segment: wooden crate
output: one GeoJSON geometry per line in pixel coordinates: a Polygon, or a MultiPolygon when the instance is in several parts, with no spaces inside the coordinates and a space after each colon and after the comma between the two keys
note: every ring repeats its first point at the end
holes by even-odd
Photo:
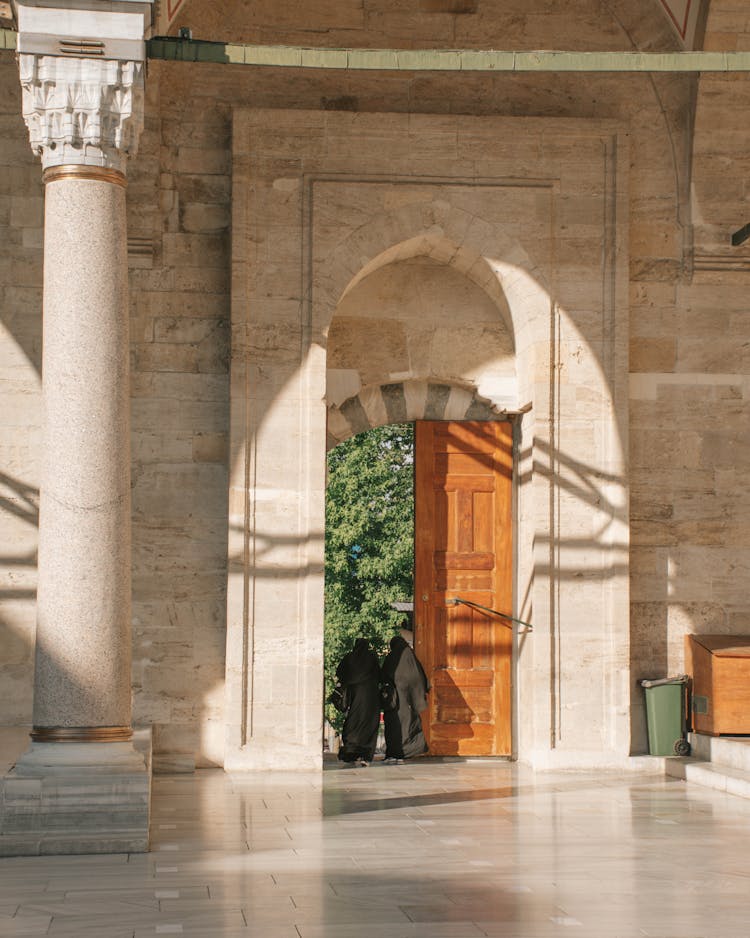
{"type": "Polygon", "coordinates": [[[710,735],[739,735],[750,734],[750,636],[706,635],[687,635],[685,639],[686,647],[686,670],[692,679],[692,726],[694,731],[710,735]]]}

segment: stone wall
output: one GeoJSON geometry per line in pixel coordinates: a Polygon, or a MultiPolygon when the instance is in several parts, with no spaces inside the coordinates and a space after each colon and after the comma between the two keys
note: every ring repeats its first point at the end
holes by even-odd
{"type": "Polygon", "coordinates": [[[21,115],[21,96],[17,67],[11,53],[0,54],[0,268],[0,725],[30,724],[31,716],[35,621],[36,564],[41,416],[41,342],[43,199],[40,168],[28,144],[28,136],[21,115]]]}
{"type": "MultiPolygon", "coordinates": [[[[632,140],[630,164],[630,248],[632,276],[656,285],[679,275],[683,265],[684,234],[679,218],[685,198],[686,167],[679,155],[685,152],[685,128],[679,121],[691,98],[691,80],[681,78],[660,84],[639,76],[554,76],[555,94],[550,99],[549,76],[533,76],[521,82],[511,76],[463,76],[460,83],[438,76],[396,76],[300,74],[292,85],[282,70],[257,70],[236,77],[236,72],[215,65],[198,69],[186,65],[160,64],[151,71],[159,74],[162,114],[183,113],[188,99],[193,113],[216,112],[216,101],[240,107],[254,106],[336,108],[365,112],[387,110],[404,112],[415,106],[428,113],[514,113],[615,118],[630,128],[632,140]]],[[[403,171],[443,175],[459,171],[470,177],[483,169],[477,159],[458,165],[454,139],[448,133],[441,156],[422,151],[418,136],[413,139],[414,152],[403,171]]],[[[280,179],[296,176],[306,152],[315,156],[325,144],[317,132],[310,130],[302,148],[284,151],[280,142],[273,156],[280,179]]],[[[249,236],[256,245],[253,251],[260,267],[270,264],[269,278],[273,277],[274,249],[285,250],[277,240],[271,247],[253,232],[251,218],[249,236]]],[[[583,200],[568,207],[571,231],[581,233],[577,251],[585,250],[587,208],[583,200]]],[[[298,340],[294,330],[268,331],[264,341],[290,352],[298,340]]],[[[635,678],[641,676],[641,657],[634,657],[633,694],[636,707],[640,700],[635,678]]],[[[492,150],[512,154],[513,140],[493,141],[492,150]]],[[[277,304],[278,316],[296,302],[292,291],[277,304]]],[[[241,556],[248,545],[233,541],[232,556],[241,556]]],[[[241,525],[244,509],[231,514],[233,525],[241,525]]],[[[349,150],[342,139],[341,161],[344,166],[349,150]]],[[[603,675],[604,684],[621,680],[614,675],[603,675]]],[[[636,714],[636,737],[643,715],[636,714]]],[[[230,694],[232,709],[240,705],[230,694]]]]}
{"type": "Polygon", "coordinates": [[[195,113],[186,100],[161,112],[157,78],[148,84],[147,119],[137,158],[129,169],[129,211],[132,373],[134,720],[154,725],[155,768],[189,768],[194,765],[223,763],[223,722],[227,531],[229,268],[230,169],[228,113],[211,107],[195,113]]]}
{"type": "Polygon", "coordinates": [[[392,379],[433,379],[494,394],[498,405],[533,411],[534,421],[521,446],[530,450],[534,472],[519,485],[526,519],[519,552],[531,565],[517,570],[517,592],[529,600],[538,627],[518,660],[518,681],[530,702],[518,742],[521,756],[539,765],[611,764],[627,754],[627,576],[622,563],[627,547],[624,440],[620,436],[627,409],[627,139],[615,122],[435,115],[378,115],[251,109],[234,115],[233,414],[233,451],[244,453],[232,466],[232,504],[238,504],[238,527],[249,532],[249,563],[237,565],[228,621],[231,768],[284,763],[297,744],[297,761],[312,762],[320,748],[309,749],[301,728],[313,725],[321,701],[309,692],[321,670],[322,605],[321,566],[326,369],[330,389],[347,373],[350,383],[380,388],[392,379]],[[454,163],[438,178],[428,168],[439,163],[448,139],[453,143],[454,163]],[[298,662],[295,684],[274,685],[292,657],[298,662]],[[550,674],[560,674],[556,705],[549,707],[550,674]],[[441,326],[450,316],[453,343],[442,341],[441,326]],[[301,154],[293,166],[285,154],[301,154]]]}
{"type": "MultiPolygon", "coordinates": [[[[518,115],[611,121],[629,129],[630,391],[629,461],[631,593],[630,680],[635,752],[645,745],[638,678],[682,670],[682,635],[688,631],[750,631],[750,607],[743,588],[750,557],[746,463],[749,243],[732,250],[727,238],[747,221],[748,146],[744,122],[750,85],[746,76],[703,76],[698,88],[694,145],[689,146],[696,82],[684,76],[335,74],[152,62],[149,69],[146,125],[139,154],[129,169],[133,439],[134,718],[155,724],[155,748],[163,766],[217,763],[223,758],[227,537],[232,561],[243,566],[244,532],[228,530],[243,519],[245,507],[227,501],[228,470],[240,454],[227,452],[230,427],[229,347],[232,237],[248,237],[260,276],[272,281],[285,249],[281,241],[259,241],[252,225],[231,234],[233,113],[251,108],[445,115],[518,115]]],[[[42,186],[21,116],[16,66],[11,53],[0,53],[0,390],[0,660],[0,723],[24,723],[30,719],[33,658],[37,474],[40,412],[42,186]]],[[[227,1],[188,9],[196,38],[331,44],[546,48],[674,48],[674,39],[653,3],[617,4],[619,23],[584,1],[563,10],[549,0],[457,13],[449,3],[370,2],[317,4],[301,28],[298,4],[262,2],[247,8],[227,1]]],[[[487,172],[489,151],[513,159],[514,139],[494,140],[467,160],[452,130],[443,130],[441,143],[416,133],[401,164],[402,172],[476,178],[487,172]]],[[[747,15],[738,0],[712,0],[706,48],[750,48],[747,15]]],[[[280,140],[270,156],[281,180],[298,177],[305,155],[320,155],[326,136],[313,129],[292,148],[280,140]]],[[[567,205],[567,264],[592,249],[588,195],[567,205]]],[[[254,336],[293,361],[297,334],[272,327],[254,336]]],[[[300,300],[292,283],[271,316],[276,323],[300,300]]],[[[579,624],[560,620],[561,636],[578,641],[579,624]]],[[[343,169],[351,153],[341,137],[338,155],[343,169]]],[[[532,472],[534,459],[526,449],[520,465],[532,472]]],[[[534,417],[526,416],[523,434],[534,433],[534,417]]],[[[531,524],[531,507],[524,503],[521,514],[531,524]]]]}
{"type": "MultiPolygon", "coordinates": [[[[631,383],[630,432],[631,470],[631,664],[633,680],[683,672],[685,633],[750,634],[750,595],[746,589],[750,567],[750,498],[744,483],[750,464],[747,430],[750,413],[750,280],[750,242],[733,248],[730,235],[749,220],[750,151],[744,117],[750,105],[749,76],[706,74],[699,81],[692,158],[692,217],[694,244],[691,265],[678,277],[633,278],[631,289],[631,383]]],[[[712,0],[705,42],[707,50],[750,49],[750,25],[743,5],[727,0],[712,0]]],[[[634,751],[645,747],[640,690],[634,687],[634,751]]]]}

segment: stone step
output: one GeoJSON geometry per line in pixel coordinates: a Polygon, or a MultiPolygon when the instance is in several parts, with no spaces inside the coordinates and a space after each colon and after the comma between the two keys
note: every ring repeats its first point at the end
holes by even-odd
{"type": "Polygon", "coordinates": [[[715,737],[693,733],[688,736],[691,744],[691,756],[699,761],[708,762],[715,766],[723,766],[733,769],[750,772],[750,737],[715,737]]]}
{"type": "Polygon", "coordinates": [[[689,737],[691,748],[691,758],[665,758],[665,771],[668,776],[683,779],[694,784],[746,798],[750,798],[750,737],[712,737],[707,735],[691,733],[689,737]]]}
{"type": "Polygon", "coordinates": [[[750,771],[718,765],[691,757],[683,758],[675,757],[665,759],[665,771],[668,776],[681,779],[694,784],[746,798],[750,798],[750,771]]]}

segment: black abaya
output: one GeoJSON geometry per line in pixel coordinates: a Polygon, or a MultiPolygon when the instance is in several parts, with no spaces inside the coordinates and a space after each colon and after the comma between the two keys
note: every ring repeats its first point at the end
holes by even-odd
{"type": "Polygon", "coordinates": [[[429,689],[429,684],[423,669],[410,646],[400,635],[390,641],[391,650],[384,661],[381,672],[382,681],[394,684],[398,694],[398,709],[384,712],[384,725],[386,745],[386,758],[406,759],[424,754],[428,749],[422,728],[420,715],[427,707],[426,695],[429,689]]]}
{"type": "Polygon", "coordinates": [[[338,754],[339,761],[352,762],[360,759],[368,762],[372,761],[377,742],[380,714],[379,685],[379,666],[377,656],[370,648],[366,639],[361,638],[356,641],[353,651],[344,656],[337,669],[337,677],[346,693],[348,708],[342,732],[342,745],[338,754]]]}

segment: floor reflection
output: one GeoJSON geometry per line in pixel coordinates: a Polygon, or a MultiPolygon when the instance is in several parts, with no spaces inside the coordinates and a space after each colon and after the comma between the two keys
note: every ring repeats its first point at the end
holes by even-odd
{"type": "Polygon", "coordinates": [[[229,775],[217,770],[154,778],[151,854],[128,856],[24,858],[0,860],[0,935],[40,935],[112,938],[176,934],[221,938],[482,938],[546,938],[565,934],[590,938],[699,938],[746,938],[750,900],[747,849],[750,802],[706,789],[690,789],[681,781],[632,775],[534,774],[520,765],[497,761],[417,761],[405,765],[347,769],[332,764],[324,773],[229,775]]]}

